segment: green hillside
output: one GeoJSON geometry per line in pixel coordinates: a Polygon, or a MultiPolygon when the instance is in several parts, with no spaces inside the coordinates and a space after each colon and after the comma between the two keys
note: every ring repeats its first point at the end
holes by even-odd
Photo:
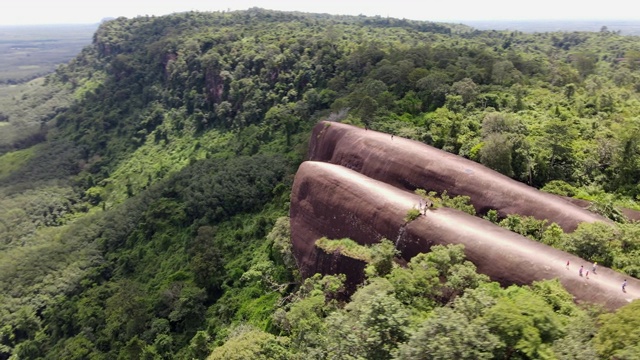
{"type": "MultiPolygon", "coordinates": [[[[504,227],[639,278],[640,274],[640,229],[621,215],[620,206],[640,210],[640,38],[609,32],[534,33],[479,31],[463,26],[374,17],[331,16],[252,9],[238,12],[186,13],[160,17],[120,18],[101,24],[91,45],[47,77],[0,101],[0,359],[421,359],[425,358],[490,359],[633,359],[638,353],[638,301],[611,315],[596,307],[574,304],[569,294],[555,281],[504,289],[476,272],[459,247],[439,248],[400,267],[391,261],[395,253],[387,242],[357,252],[371,254],[366,283],[346,302],[339,275],[300,280],[290,251],[288,214],[291,185],[297,166],[304,160],[312,125],[323,119],[345,122],[421,141],[481,163],[515,179],[547,191],[593,201],[595,210],[619,222],[616,229],[587,225],[568,235],[555,226],[516,216],[498,220],[495,213],[481,214],[504,227]]],[[[464,207],[464,201],[441,194],[442,202],[464,207]]]]}

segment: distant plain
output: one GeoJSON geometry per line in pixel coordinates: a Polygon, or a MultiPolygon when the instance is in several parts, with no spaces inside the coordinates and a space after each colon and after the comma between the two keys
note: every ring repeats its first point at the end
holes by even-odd
{"type": "Polygon", "coordinates": [[[640,35],[640,20],[636,21],[628,20],[572,20],[568,21],[560,20],[513,21],[503,20],[486,20],[482,21],[465,21],[461,23],[465,24],[479,30],[504,30],[521,31],[526,33],[545,32],[566,32],[583,31],[596,32],[601,31],[605,26],[607,31],[618,32],[623,35],[640,35]]]}
{"type": "Polygon", "coordinates": [[[14,84],[23,83],[54,71],[57,65],[67,62],[78,54],[82,48],[90,44],[94,33],[99,24],[87,24],[85,25],[50,25],[28,26],[0,26],[0,84],[14,84]]]}

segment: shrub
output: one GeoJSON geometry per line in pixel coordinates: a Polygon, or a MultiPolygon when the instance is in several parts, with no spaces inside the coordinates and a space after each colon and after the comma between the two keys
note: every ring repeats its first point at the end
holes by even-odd
{"type": "Polygon", "coordinates": [[[406,223],[410,222],[416,219],[420,216],[420,210],[418,209],[413,208],[408,210],[405,218],[404,219],[406,223]]]}

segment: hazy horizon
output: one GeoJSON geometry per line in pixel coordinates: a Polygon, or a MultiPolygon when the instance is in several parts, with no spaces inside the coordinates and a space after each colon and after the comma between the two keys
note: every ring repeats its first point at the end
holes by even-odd
{"type": "Polygon", "coordinates": [[[30,25],[95,24],[106,18],[113,18],[122,16],[130,18],[138,16],[151,15],[159,16],[177,12],[194,11],[212,11],[245,10],[252,7],[257,7],[274,10],[325,13],[336,15],[357,15],[378,16],[428,21],[460,23],[475,21],[634,21],[640,22],[640,16],[629,10],[625,0],[610,0],[606,7],[582,4],[576,5],[575,1],[557,0],[540,0],[534,3],[514,5],[512,1],[504,0],[486,0],[482,2],[471,0],[462,0],[447,3],[431,1],[402,0],[386,3],[373,3],[362,1],[352,1],[326,0],[322,2],[301,2],[290,0],[279,1],[273,0],[238,0],[230,4],[217,1],[196,0],[166,1],[159,2],[147,0],[129,1],[122,0],[100,1],[61,0],[54,2],[47,0],[22,0],[5,9],[0,14],[0,26],[30,25]]]}

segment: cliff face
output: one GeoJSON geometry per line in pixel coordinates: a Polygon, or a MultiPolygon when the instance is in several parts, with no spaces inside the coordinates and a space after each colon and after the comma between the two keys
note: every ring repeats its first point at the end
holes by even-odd
{"type": "Polygon", "coordinates": [[[324,236],[331,239],[348,237],[363,245],[370,245],[378,242],[384,237],[395,241],[399,230],[403,225],[403,219],[411,205],[418,202],[413,201],[414,195],[400,191],[392,186],[367,177],[340,166],[317,162],[305,162],[300,167],[296,175],[292,191],[290,213],[293,250],[302,275],[308,277],[321,270],[315,262],[316,254],[320,250],[315,248],[315,241],[324,236]],[[392,194],[403,197],[404,201],[399,203],[385,194],[392,194]]]}
{"type": "Polygon", "coordinates": [[[483,273],[504,285],[527,284],[539,280],[557,278],[580,301],[600,303],[612,310],[640,297],[640,281],[602,267],[589,280],[578,275],[580,264],[589,267],[588,261],[534,241],[499,227],[485,220],[456,210],[443,208],[431,210],[408,224],[403,222],[408,210],[418,206],[420,198],[412,192],[417,188],[456,195],[467,195],[479,213],[495,208],[501,215],[514,214],[527,215],[557,223],[567,231],[573,231],[581,222],[610,221],[567,200],[524,185],[476,163],[417,142],[342,124],[323,122],[315,126],[309,150],[310,161],[303,163],[296,174],[291,197],[291,230],[294,254],[302,275],[308,277],[318,272],[326,274],[343,273],[347,275],[347,288],[352,291],[363,279],[364,262],[337,253],[327,254],[315,246],[316,240],[322,237],[334,239],[349,237],[362,245],[377,243],[384,237],[394,242],[404,260],[409,260],[418,253],[429,251],[432,245],[463,244],[467,258],[483,273]],[[625,278],[629,283],[628,291],[624,294],[619,287],[625,278]],[[565,267],[568,260],[572,267],[565,267]]]}
{"type": "Polygon", "coordinates": [[[327,275],[346,274],[345,286],[346,294],[352,294],[357,290],[357,286],[364,281],[364,271],[367,264],[365,261],[346,255],[338,251],[328,253],[318,247],[314,247],[311,258],[309,260],[310,269],[311,274],[320,273],[327,275]]]}
{"type": "Polygon", "coordinates": [[[309,159],[341,165],[375,179],[409,191],[419,188],[440,193],[446,190],[449,195],[468,195],[477,212],[483,214],[492,209],[497,210],[500,216],[515,214],[549,220],[555,222],[568,232],[575,230],[579,223],[599,221],[608,222],[609,220],[573,204],[563,198],[543,192],[509,178],[480,164],[415,141],[392,136],[339,123],[321,122],[314,129],[310,144],[309,159]]]}
{"type": "Polygon", "coordinates": [[[501,228],[485,220],[456,210],[443,208],[431,210],[408,224],[404,222],[407,210],[418,205],[419,196],[338,165],[309,161],[301,165],[296,175],[291,198],[291,230],[294,253],[303,276],[310,276],[317,272],[334,274],[338,272],[346,273],[350,289],[362,279],[363,264],[353,264],[347,259],[339,259],[339,254],[326,254],[315,247],[315,241],[321,237],[336,238],[348,237],[361,244],[369,244],[377,242],[384,237],[393,241],[404,259],[408,260],[420,252],[426,252],[435,244],[464,244],[466,257],[478,267],[478,271],[505,285],[516,284],[528,284],[537,280],[557,278],[575,296],[576,300],[599,303],[612,310],[626,304],[631,300],[640,298],[640,281],[601,267],[596,274],[587,279],[578,275],[578,268],[582,265],[589,269],[589,262],[501,228]],[[625,278],[629,281],[628,291],[624,294],[619,286],[625,278]],[[568,259],[571,263],[570,269],[565,268],[568,259]]]}

